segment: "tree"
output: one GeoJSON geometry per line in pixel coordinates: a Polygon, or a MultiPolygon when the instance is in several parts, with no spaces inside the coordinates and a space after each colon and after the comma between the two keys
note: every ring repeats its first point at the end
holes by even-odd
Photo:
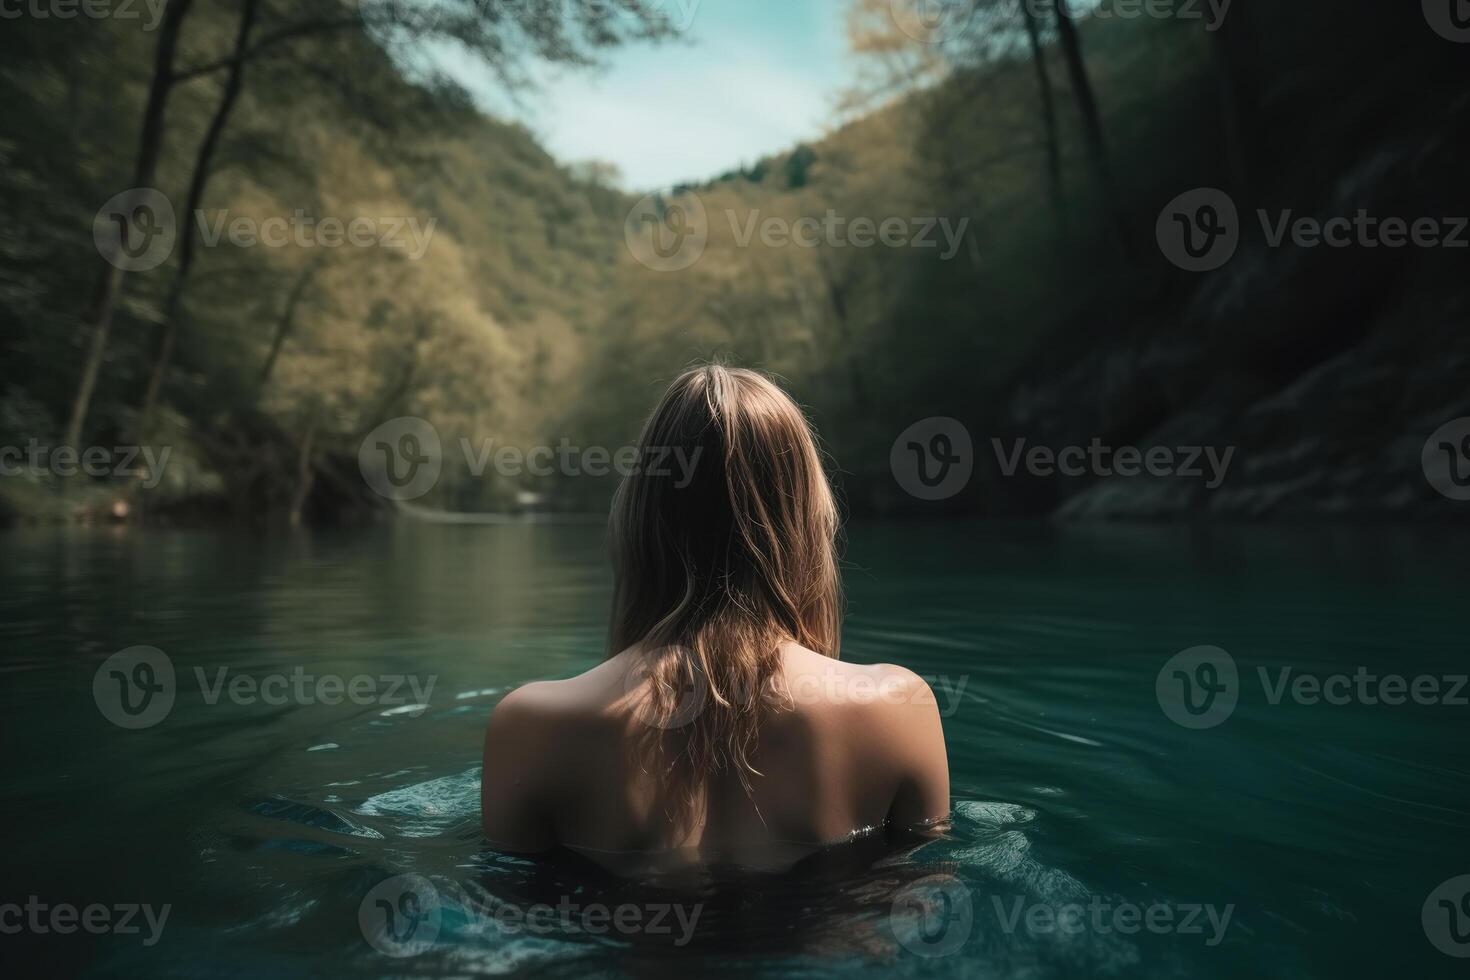
{"type": "Polygon", "coordinates": [[[1212,59],[1223,124],[1227,159],[1235,191],[1249,195],[1252,190],[1251,150],[1246,135],[1246,120],[1254,117],[1258,111],[1257,98],[1250,81],[1248,65],[1244,64],[1252,47],[1251,8],[1241,4],[1213,33],[1212,59]]]}
{"type": "Polygon", "coordinates": [[[137,442],[144,443],[150,436],[151,420],[165,373],[177,338],[180,300],[194,262],[197,224],[192,218],[200,210],[212,163],[225,127],[242,90],[250,38],[259,8],[259,0],[243,0],[242,10],[222,95],[197,153],[183,213],[179,259],[164,307],[162,338],[148,383],[137,423],[137,442]]]}
{"type": "Polygon", "coordinates": [[[1091,169],[1097,184],[1102,206],[1109,217],[1115,237],[1125,252],[1130,250],[1131,244],[1113,176],[1099,108],[1083,54],[1079,34],[1068,8],[1069,0],[1053,0],[1059,42],[1082,124],[1083,139],[1091,169]]]}
{"type": "MultiPolygon", "coordinates": [[[[132,178],[132,187],[148,187],[153,184],[163,140],[166,105],[177,78],[174,68],[180,33],[192,0],[170,0],[160,24],[153,71],[142,121],[132,178]]],[[[62,441],[63,445],[77,447],[81,445],[83,427],[105,355],[112,324],[114,307],[123,276],[122,268],[105,262],[99,276],[91,304],[91,339],[83,364],[82,373],[62,441]]]]}
{"type": "Polygon", "coordinates": [[[868,110],[876,103],[903,96],[942,79],[951,68],[938,37],[915,36],[920,25],[916,22],[906,31],[895,14],[897,8],[893,0],[853,0],[847,12],[846,27],[849,50],[859,58],[857,81],[841,98],[839,109],[850,114],[868,110]]]}
{"type": "MultiPolygon", "coordinates": [[[[133,186],[150,186],[163,140],[163,106],[173,85],[223,70],[228,72],[223,96],[199,153],[189,191],[190,208],[199,205],[208,181],[210,161],[239,96],[246,64],[281,52],[294,42],[327,34],[368,29],[388,46],[411,45],[430,38],[459,43],[512,89],[527,84],[526,60],[537,60],[579,66],[591,66],[600,52],[627,42],[665,40],[674,30],[667,15],[649,8],[640,0],[610,0],[606,3],[573,5],[563,17],[538,4],[515,4],[508,7],[429,0],[413,7],[413,22],[402,22],[402,5],[389,2],[364,3],[358,18],[343,17],[335,3],[324,0],[306,4],[308,12],[250,43],[258,2],[250,0],[242,13],[237,42],[227,57],[178,72],[174,67],[178,36],[191,0],[172,0],[164,18],[133,186]]],[[[78,444],[104,357],[122,273],[109,266],[99,283],[93,321],[93,338],[67,428],[67,441],[78,444]]],[[[140,427],[146,427],[158,398],[178,334],[177,317],[192,263],[191,236],[186,232],[179,266],[166,304],[162,338],[140,411],[140,427]]],[[[194,212],[186,209],[183,219],[187,226],[194,212]]]]}
{"type": "Polygon", "coordinates": [[[257,404],[270,379],[286,342],[296,325],[298,311],[307,291],[324,264],[328,252],[318,251],[299,271],[288,294],[268,351],[255,384],[257,404]]]}
{"type": "Polygon", "coordinates": [[[1059,139],[1054,93],[1042,38],[1041,25],[1030,0],[1023,0],[1020,5],[1023,15],[1030,55],[1037,78],[1038,96],[1046,138],[1048,182],[1054,210],[1065,221],[1065,211],[1059,139]]]}

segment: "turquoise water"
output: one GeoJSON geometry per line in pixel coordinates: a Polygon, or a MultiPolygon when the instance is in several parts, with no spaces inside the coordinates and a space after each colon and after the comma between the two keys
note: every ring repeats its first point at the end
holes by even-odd
{"type": "Polygon", "coordinates": [[[6,533],[0,582],[7,839],[0,902],[169,906],[158,931],[55,934],[28,926],[0,938],[7,962],[42,957],[48,974],[183,976],[458,975],[483,972],[561,976],[707,974],[1044,977],[1407,977],[1463,975],[1468,962],[1439,951],[1470,929],[1470,908],[1428,900],[1442,883],[1470,872],[1465,705],[1271,702],[1280,672],[1454,677],[1466,672],[1465,537],[1435,529],[1117,529],[1065,532],[1042,526],[856,526],[849,536],[847,659],[902,662],[933,679],[945,715],[956,811],[952,837],[899,855],[843,847],[783,876],[634,886],[579,866],[530,864],[484,851],[477,832],[479,747],[484,722],[496,700],[517,683],[578,672],[600,657],[609,585],[596,528],[547,526],[408,527],[284,538],[129,529],[6,533]],[[1172,655],[1204,644],[1228,651],[1239,671],[1238,704],[1219,725],[1193,730],[1169,720],[1155,684],[1172,655]],[[108,657],[139,644],[162,650],[177,677],[171,707],[156,723],[132,731],[110,722],[108,657]],[[359,701],[332,704],[289,687],[301,675],[374,679],[359,701]],[[634,910],[645,924],[598,931],[595,908],[634,910]],[[514,911],[562,903],[556,926],[513,924],[514,911]],[[382,887],[428,887],[417,909],[382,887]],[[662,933],[650,921],[658,908],[687,924],[662,933]]]}

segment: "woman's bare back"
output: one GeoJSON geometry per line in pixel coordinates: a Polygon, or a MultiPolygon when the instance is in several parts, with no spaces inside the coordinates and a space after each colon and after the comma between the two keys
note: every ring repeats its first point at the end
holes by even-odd
{"type": "MultiPolygon", "coordinates": [[[[506,697],[495,710],[486,735],[482,789],[483,830],[495,845],[515,852],[537,852],[563,845],[618,873],[634,874],[700,865],[731,864],[771,870],[785,868],[828,844],[883,826],[907,828],[944,818],[949,808],[948,767],[937,705],[925,681],[900,666],[854,666],[787,643],[770,708],[763,713],[747,791],[732,769],[702,774],[692,810],[677,830],[668,817],[668,785],[646,768],[636,747],[649,736],[648,694],[638,649],[626,651],[574,678],[526,685],[506,697]]],[[[697,713],[700,692],[691,692],[681,707],[697,713]]],[[[658,735],[677,744],[678,727],[658,735]]]]}

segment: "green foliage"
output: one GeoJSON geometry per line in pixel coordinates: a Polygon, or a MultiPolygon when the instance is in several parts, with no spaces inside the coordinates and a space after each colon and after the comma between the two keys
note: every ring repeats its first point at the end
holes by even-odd
{"type": "MultiPolygon", "coordinates": [[[[208,184],[203,213],[262,221],[289,215],[434,222],[422,257],[383,247],[205,247],[184,293],[180,344],[163,390],[163,434],[187,456],[179,498],[215,494],[242,517],[290,510],[306,454],[313,519],[352,514],[371,502],[353,473],[361,437],[384,420],[409,413],[431,420],[448,445],[446,475],[424,505],[463,510],[514,509],[520,491],[534,490],[559,510],[603,507],[614,480],[471,473],[458,444],[625,446],[661,385],[693,361],[717,357],[779,373],[806,405],[837,460],[854,511],[897,507],[886,470],[890,440],[910,421],[941,414],[996,424],[1086,351],[1136,356],[1180,328],[1204,294],[1250,292],[1225,274],[1203,285],[1167,266],[1151,240],[1159,207],[1183,188],[1221,185],[1242,199],[1316,205],[1383,147],[1420,161],[1455,146],[1442,113],[1461,113],[1468,88],[1452,52],[1418,22],[1341,18],[1322,0],[1271,6],[1238,0],[1218,36],[1185,21],[1082,21],[1086,68],[1101,108],[1112,182],[1098,181],[1050,21],[1041,24],[1039,65],[1011,6],[986,4],[969,35],[940,48],[895,35],[885,0],[858,0],[853,46],[871,62],[847,123],[824,138],[667,195],[699,194],[711,222],[706,253],[688,270],[661,273],[639,263],[624,245],[624,222],[634,202],[606,163],[559,164],[522,128],[483,116],[457,85],[423,66],[406,47],[376,42],[357,19],[271,47],[251,64],[208,184]],[[964,224],[953,254],[916,247],[772,244],[742,236],[770,218],[790,225],[829,217],[964,224]],[[1057,127],[1044,124],[1038,67],[1055,97],[1057,127]],[[1313,26],[1329,19],[1340,29],[1332,44],[1321,44],[1313,26]],[[1055,146],[1060,182],[1049,180],[1049,147],[1055,146]]],[[[20,19],[0,33],[0,200],[8,220],[0,231],[0,444],[59,438],[88,341],[86,313],[100,263],[90,230],[98,206],[127,185],[156,39],[133,22],[20,19]]],[[[528,57],[582,65],[608,44],[664,37],[668,26],[655,20],[513,20],[494,30],[464,5],[446,4],[434,30],[469,46],[509,83],[521,80],[528,57]]],[[[173,261],[127,278],[85,438],[102,443],[129,433],[152,364],[173,261]]],[[[1310,364],[1327,349],[1320,329],[1242,313],[1240,329],[1195,327],[1202,360],[1310,364]]],[[[172,201],[182,202],[199,141],[220,95],[219,73],[193,75],[173,92],[157,185],[172,201]]],[[[238,6],[194,0],[180,63],[204,67],[228,55],[238,6]]],[[[1159,414],[1173,397],[1149,388],[1108,403],[1130,425],[1159,414]]],[[[316,0],[288,9],[269,7],[262,37],[307,17],[339,18],[336,2],[316,0]]],[[[3,507],[31,513],[50,489],[35,485],[3,507]]]]}

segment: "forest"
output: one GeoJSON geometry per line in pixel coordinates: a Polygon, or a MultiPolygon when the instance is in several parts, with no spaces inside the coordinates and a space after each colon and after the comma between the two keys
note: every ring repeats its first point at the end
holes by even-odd
{"type": "Polygon", "coordinates": [[[733,162],[721,177],[641,194],[600,160],[557,161],[524,126],[490,116],[424,49],[445,44],[487,66],[507,91],[534,100],[536,65],[590,70],[614,47],[654,60],[677,38],[667,4],[617,0],[600,3],[169,0],[128,18],[16,17],[0,28],[0,196],[7,220],[0,241],[0,445],[11,449],[0,485],[0,522],[138,521],[321,525],[375,520],[391,514],[600,514],[616,482],[616,469],[485,466],[486,448],[628,447],[659,388],[688,365],[710,357],[779,374],[811,413],[851,515],[1055,517],[1069,520],[1444,516],[1454,505],[1422,478],[1419,447],[1446,420],[1470,414],[1470,254],[1454,220],[1470,213],[1462,170],[1470,144],[1470,45],[1417,4],[1159,0],[1160,16],[1126,16],[1126,1],[981,0],[963,21],[906,23],[888,0],[850,0],[847,41],[858,70],[827,131],[778,155],[733,162]],[[1014,444],[1229,447],[1234,463],[1224,481],[1003,473],[1014,444]],[[890,473],[890,447],[910,424],[939,415],[961,421],[974,439],[976,476],[966,492],[935,503],[907,495],[890,473]],[[359,459],[368,435],[405,416],[425,421],[443,442],[443,475],[409,505],[374,492],[359,459]],[[1204,269],[1186,230],[1182,255],[1166,244],[1177,201],[1201,217],[1233,210],[1229,261],[1204,269]],[[1447,232],[1435,240],[1314,239],[1310,229],[1357,217],[1447,232]],[[671,229],[698,234],[699,252],[686,267],[638,244],[671,229]]]}

